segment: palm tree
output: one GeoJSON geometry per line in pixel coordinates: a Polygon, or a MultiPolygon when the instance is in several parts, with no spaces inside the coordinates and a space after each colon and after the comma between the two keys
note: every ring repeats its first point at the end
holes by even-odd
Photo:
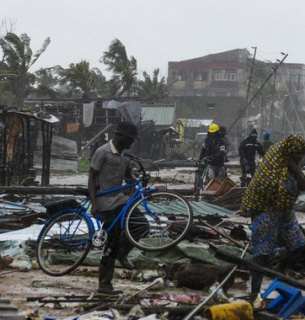
{"type": "Polygon", "coordinates": [[[114,39],[109,46],[109,50],[104,52],[100,62],[105,64],[107,66],[107,70],[112,72],[113,75],[109,82],[109,86],[112,90],[111,95],[118,95],[122,96],[126,95],[129,97],[131,96],[133,87],[134,87],[137,81],[137,63],[136,59],[132,56],[128,59],[126,50],[124,46],[119,39],[114,39]]]}
{"type": "Polygon", "coordinates": [[[165,78],[163,76],[159,82],[158,80],[159,74],[159,70],[158,68],[153,71],[153,77],[150,77],[145,71],[143,72],[144,80],[145,81],[139,81],[138,86],[138,94],[139,98],[147,100],[159,101],[166,97],[168,94],[168,87],[166,84],[165,78]]]}
{"type": "Polygon", "coordinates": [[[53,99],[59,98],[63,98],[60,92],[60,88],[58,87],[59,83],[59,79],[57,75],[56,74],[56,69],[59,67],[54,67],[50,68],[42,68],[35,72],[37,87],[34,92],[39,96],[46,97],[53,99]]]}
{"type": "Polygon", "coordinates": [[[102,90],[106,82],[106,80],[102,73],[98,68],[94,68],[90,69],[90,65],[88,61],[82,60],[77,64],[71,63],[67,69],[60,68],[58,72],[61,77],[60,84],[68,83],[74,91],[78,93],[81,97],[93,98],[97,97],[102,90]]]}
{"type": "Polygon", "coordinates": [[[30,67],[35,63],[40,56],[46,49],[50,42],[50,38],[45,39],[43,44],[40,50],[33,54],[30,44],[31,40],[27,34],[23,34],[19,37],[14,33],[10,32],[0,39],[0,43],[3,53],[3,64],[0,73],[0,79],[8,84],[10,92],[14,94],[15,98],[15,102],[18,107],[22,106],[26,97],[31,90],[31,86],[35,83],[35,75],[29,72],[30,67]]]}

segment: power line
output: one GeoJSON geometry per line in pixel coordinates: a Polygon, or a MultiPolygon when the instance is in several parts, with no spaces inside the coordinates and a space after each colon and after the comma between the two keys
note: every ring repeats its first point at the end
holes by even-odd
{"type": "Polygon", "coordinates": [[[277,63],[279,63],[274,66],[276,67],[272,67],[272,71],[268,76],[261,86],[259,88],[252,98],[246,103],[246,105],[239,115],[228,130],[229,133],[231,129],[232,129],[237,122],[242,116],[248,107],[252,102],[258,95],[261,91],[263,88],[274,74],[287,57],[289,55],[283,53],[284,55],[283,59],[281,61],[277,60],[277,63]]]}

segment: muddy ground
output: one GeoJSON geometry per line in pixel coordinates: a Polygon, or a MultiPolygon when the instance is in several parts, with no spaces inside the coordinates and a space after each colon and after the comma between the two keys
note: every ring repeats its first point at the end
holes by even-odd
{"type": "MultiPolygon", "coordinates": [[[[109,303],[122,302],[118,297],[110,297],[98,296],[99,301],[90,302],[90,298],[86,301],[78,302],[69,302],[73,297],[84,296],[92,298],[96,294],[98,278],[98,269],[94,267],[81,267],[72,274],[56,278],[48,276],[38,269],[23,272],[8,267],[0,272],[0,290],[2,297],[10,299],[12,305],[18,308],[20,314],[28,316],[50,317],[57,319],[70,319],[81,314],[88,312],[98,305],[103,305],[109,303]],[[62,302],[57,302],[53,303],[52,297],[56,297],[62,302]],[[44,298],[48,301],[45,303],[41,300],[44,298]],[[68,302],[63,302],[66,298],[68,302]]],[[[153,280],[147,281],[140,279],[142,270],[128,271],[121,268],[116,268],[113,283],[115,288],[120,289],[124,291],[123,297],[129,298],[153,282],[153,280]]],[[[208,296],[208,292],[201,290],[195,290],[184,288],[175,288],[171,282],[164,285],[158,286],[158,290],[150,290],[141,294],[138,298],[130,300],[129,304],[136,304],[141,300],[145,298],[149,299],[161,295],[166,296],[180,294],[184,294],[188,296],[208,296]]],[[[228,292],[227,297],[245,296],[249,294],[249,282],[241,279],[236,279],[234,286],[228,292]]],[[[195,308],[196,304],[188,302],[183,306],[189,306],[190,309],[195,308]]],[[[121,311],[123,315],[127,311],[121,311]]]]}

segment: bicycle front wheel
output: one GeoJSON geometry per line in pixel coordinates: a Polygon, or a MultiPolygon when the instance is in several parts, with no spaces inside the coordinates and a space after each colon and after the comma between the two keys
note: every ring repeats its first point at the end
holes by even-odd
{"type": "Polygon", "coordinates": [[[43,272],[51,276],[61,276],[69,273],[76,269],[86,257],[91,247],[93,231],[87,217],[83,214],[77,211],[77,209],[73,210],[68,209],[56,215],[47,222],[38,236],[37,251],[37,261],[43,272]]]}
{"type": "Polygon", "coordinates": [[[134,201],[126,215],[125,224],[125,233],[130,242],[139,249],[147,251],[158,251],[167,249],[179,243],[184,238],[192,224],[193,220],[193,212],[189,203],[185,198],[178,194],[170,191],[155,191],[150,193],[145,193],[144,197],[134,201]]]}

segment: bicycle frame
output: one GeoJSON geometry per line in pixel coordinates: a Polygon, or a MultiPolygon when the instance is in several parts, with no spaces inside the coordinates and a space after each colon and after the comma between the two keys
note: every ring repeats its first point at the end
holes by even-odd
{"type": "Polygon", "coordinates": [[[200,163],[198,167],[195,172],[195,173],[199,173],[198,174],[204,183],[206,179],[207,179],[209,170],[209,165],[204,163],[200,163]]]}
{"type": "MultiPolygon", "coordinates": [[[[152,189],[147,189],[143,187],[141,183],[142,179],[139,179],[134,182],[129,184],[127,184],[113,188],[102,191],[97,194],[98,197],[119,191],[134,187],[136,187],[135,191],[133,193],[128,201],[107,229],[108,234],[114,227],[119,220],[120,220],[120,226],[123,231],[124,227],[124,220],[127,212],[134,201],[139,198],[142,197],[144,206],[148,212],[153,217],[154,215],[152,211],[148,208],[147,203],[144,196],[145,192],[148,193],[158,190],[154,188],[152,189]]],[[[97,219],[98,228],[100,228],[100,221],[97,219]]]]}
{"type": "MultiPolygon", "coordinates": [[[[100,197],[112,193],[134,187],[137,187],[133,193],[130,198],[107,229],[107,233],[111,232],[115,225],[120,221],[120,227],[123,231],[124,225],[125,217],[132,203],[138,198],[142,197],[144,206],[149,214],[154,218],[154,213],[148,208],[147,203],[144,196],[146,192],[147,193],[153,192],[158,190],[155,188],[147,189],[141,185],[142,179],[138,179],[131,183],[109,189],[100,192],[95,196],[100,197]]],[[[88,210],[90,206],[90,199],[86,198],[81,204],[81,206],[72,222],[74,221],[79,213],[86,215],[88,210]]],[[[94,226],[94,224],[90,218],[89,224],[92,230],[101,230],[102,225],[99,219],[95,218],[97,229],[94,226]]],[[[66,211],[70,209],[60,210],[56,215],[60,215],[62,211],[66,211]]]]}
{"type": "Polygon", "coordinates": [[[99,248],[103,251],[107,245],[108,235],[116,229],[123,230],[127,239],[133,245],[141,250],[152,252],[168,249],[183,240],[193,221],[193,212],[190,203],[177,193],[163,190],[148,186],[150,175],[145,173],[145,169],[139,163],[142,174],[138,179],[132,182],[96,193],[95,198],[120,193],[124,190],[132,188],[129,193],[130,197],[115,212],[115,216],[105,225],[103,217],[92,217],[91,199],[88,195],[88,189],[82,188],[77,188],[78,193],[85,196],[79,205],[66,208],[52,215],[45,224],[38,237],[37,256],[37,261],[42,270],[49,275],[58,276],[66,274],[74,270],[81,264],[92,247],[99,248]],[[58,249],[64,254],[73,256],[73,261],[68,259],[51,260],[58,249]]]}

